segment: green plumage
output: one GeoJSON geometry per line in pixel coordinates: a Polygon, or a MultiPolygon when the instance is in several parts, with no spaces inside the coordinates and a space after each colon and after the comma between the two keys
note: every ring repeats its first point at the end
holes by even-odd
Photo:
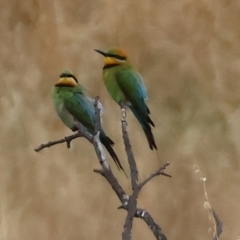
{"type": "Polygon", "coordinates": [[[157,148],[154,137],[152,133],[151,126],[155,126],[149,116],[150,112],[147,106],[146,101],[148,97],[146,88],[144,84],[143,79],[139,73],[133,68],[127,57],[121,50],[115,49],[111,49],[105,53],[99,50],[95,50],[105,56],[103,71],[103,80],[107,89],[111,96],[119,105],[123,104],[129,107],[141,125],[143,129],[149,144],[150,149],[157,148]]]}
{"type": "MultiPolygon", "coordinates": [[[[85,88],[79,84],[75,76],[70,73],[65,71],[60,75],[60,79],[55,85],[53,89],[52,96],[53,102],[57,113],[63,123],[73,131],[76,131],[75,122],[77,121],[81,123],[85,127],[89,133],[94,134],[94,122],[95,114],[94,99],[90,98],[87,94],[85,88]]],[[[106,148],[116,164],[119,169],[124,170],[117,156],[112,147],[114,143],[105,133],[102,128],[100,131],[100,140],[106,148]]]]}

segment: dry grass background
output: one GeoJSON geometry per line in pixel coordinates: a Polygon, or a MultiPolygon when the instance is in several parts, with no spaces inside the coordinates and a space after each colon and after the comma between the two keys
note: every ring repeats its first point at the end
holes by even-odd
{"type": "MultiPolygon", "coordinates": [[[[92,173],[92,169],[99,166],[91,145],[84,139],[77,139],[70,150],[61,144],[36,154],[33,149],[41,143],[60,138],[70,133],[58,119],[53,109],[50,96],[52,87],[63,68],[71,69],[88,88],[93,96],[100,95],[105,108],[104,122],[106,130],[116,143],[116,150],[126,168],[127,163],[121,136],[119,119],[120,115],[117,105],[111,100],[103,85],[101,76],[102,66],[102,57],[93,51],[93,47],[104,50],[114,46],[120,47],[129,53],[134,64],[144,77],[149,93],[149,104],[156,127],[154,132],[162,161],[170,161],[171,165],[168,171],[174,177],[170,179],[160,177],[155,179],[144,188],[139,199],[139,206],[147,208],[162,228],[168,239],[212,239],[212,224],[203,205],[205,199],[201,179],[202,175],[207,177],[207,189],[211,205],[219,215],[224,224],[224,231],[220,239],[236,239],[240,234],[240,105],[239,91],[240,63],[240,5],[238,1],[220,0],[139,1],[81,0],[66,1],[58,0],[49,1],[45,0],[7,1],[1,0],[0,28],[1,32],[0,61],[1,61],[0,104],[1,137],[0,180],[0,240],[72,239],[120,239],[123,223],[127,212],[116,210],[119,201],[103,178],[92,173]]],[[[159,164],[156,153],[149,150],[144,136],[135,119],[129,114],[129,129],[139,168],[140,178],[144,180],[159,164]]],[[[154,239],[151,233],[141,220],[134,220],[133,239],[154,239]]],[[[111,162],[113,170],[129,193],[130,187],[123,174],[119,173],[111,162]]]]}

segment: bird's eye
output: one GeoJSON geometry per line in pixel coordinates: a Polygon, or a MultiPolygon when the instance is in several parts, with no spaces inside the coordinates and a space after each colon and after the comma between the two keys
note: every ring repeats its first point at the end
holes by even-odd
{"type": "Polygon", "coordinates": [[[126,59],[126,57],[124,56],[116,55],[116,58],[120,60],[125,61],[126,59]]]}
{"type": "Polygon", "coordinates": [[[125,58],[127,57],[123,56],[117,54],[114,54],[113,57],[119,60],[124,61],[127,59],[125,58]]]}
{"type": "Polygon", "coordinates": [[[106,56],[110,57],[115,58],[119,60],[124,61],[127,59],[125,58],[127,57],[116,54],[109,54],[106,56]]]}

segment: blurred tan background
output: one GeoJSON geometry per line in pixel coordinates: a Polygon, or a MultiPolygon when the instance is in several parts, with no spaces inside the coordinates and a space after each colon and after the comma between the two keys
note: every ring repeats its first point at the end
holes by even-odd
{"type": "MultiPolygon", "coordinates": [[[[63,69],[71,69],[79,79],[89,90],[92,96],[100,95],[105,108],[104,125],[107,133],[116,143],[116,150],[124,166],[128,169],[120,128],[120,110],[107,93],[102,81],[102,57],[93,51],[94,48],[105,50],[115,46],[123,48],[129,55],[133,63],[143,76],[149,92],[149,104],[156,127],[154,133],[162,163],[169,160],[171,164],[167,171],[173,179],[158,177],[146,185],[139,197],[139,206],[147,209],[160,225],[168,239],[212,239],[213,225],[209,218],[208,210],[203,207],[206,199],[201,178],[205,175],[207,179],[206,186],[210,203],[224,223],[223,233],[220,239],[237,239],[240,234],[240,58],[240,1],[218,0],[184,0],[174,1],[154,0],[150,1],[128,0],[117,1],[77,0],[69,1],[55,0],[51,1],[43,0],[9,1],[1,0],[0,28],[1,32],[0,59],[1,63],[0,102],[1,145],[0,172],[0,240],[56,239],[61,240],[89,239],[120,239],[126,212],[118,210],[119,201],[104,179],[91,171],[100,166],[91,146],[84,138],[74,141],[70,150],[64,145],[58,145],[37,154],[34,150],[39,144],[58,139],[71,133],[58,119],[52,106],[51,97],[51,89],[63,69]]],[[[129,130],[139,169],[140,179],[144,179],[159,166],[156,152],[148,149],[146,140],[137,122],[128,112],[129,130]]],[[[134,220],[133,239],[154,239],[150,231],[142,221],[134,220]]],[[[113,170],[129,194],[131,189],[128,182],[122,173],[118,172],[112,160],[108,158],[113,170]]]]}

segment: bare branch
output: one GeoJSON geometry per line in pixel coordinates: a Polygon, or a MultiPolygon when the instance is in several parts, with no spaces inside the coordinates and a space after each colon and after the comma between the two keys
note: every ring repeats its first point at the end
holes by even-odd
{"type": "Polygon", "coordinates": [[[67,147],[70,148],[70,144],[72,140],[77,139],[75,138],[83,137],[83,134],[81,132],[77,132],[77,133],[67,136],[59,140],[53,141],[51,141],[45,144],[41,144],[40,146],[35,149],[33,149],[37,152],[38,152],[44,149],[44,148],[48,148],[55,145],[63,143],[67,142],[65,143],[67,143],[67,147]]]}
{"type": "Polygon", "coordinates": [[[159,175],[163,175],[167,177],[171,177],[170,175],[163,172],[166,168],[166,167],[170,165],[170,163],[168,162],[164,164],[156,171],[156,172],[152,174],[141,183],[139,185],[140,190],[144,185],[150,181],[150,180],[159,175]]]}
{"type": "Polygon", "coordinates": [[[35,149],[33,149],[37,152],[38,152],[48,147],[48,148],[55,145],[66,142],[67,144],[67,148],[70,148],[70,145],[71,141],[77,138],[82,137],[86,138],[88,141],[92,143],[93,141],[93,137],[86,129],[81,123],[75,121],[74,126],[77,130],[78,128],[78,132],[74,134],[70,135],[59,140],[53,141],[51,141],[45,144],[41,144],[40,146],[35,149]]]}
{"type": "Polygon", "coordinates": [[[93,143],[95,150],[95,151],[102,166],[102,170],[94,170],[94,172],[98,173],[104,177],[108,182],[116,194],[123,205],[127,205],[128,203],[129,197],[125,192],[113,174],[110,167],[107,162],[105,154],[100,141],[99,140],[99,135],[101,127],[101,113],[102,107],[100,103],[99,102],[99,97],[97,97],[96,96],[94,105],[95,107],[95,134],[93,143]]]}
{"type": "MultiPolygon", "coordinates": [[[[166,238],[162,232],[160,227],[155,222],[149,213],[145,210],[137,208],[137,199],[140,189],[137,182],[138,176],[137,168],[132,151],[127,131],[126,112],[123,109],[122,113],[122,129],[125,147],[128,157],[129,164],[131,169],[131,176],[133,189],[133,193],[131,197],[129,197],[121,186],[118,181],[113,174],[110,167],[107,167],[102,164],[103,169],[99,170],[99,169],[93,171],[104,177],[108,182],[118,197],[122,204],[120,208],[124,209],[128,211],[128,215],[127,215],[124,227],[124,231],[122,237],[124,239],[131,239],[131,230],[132,226],[133,218],[136,217],[143,219],[152,231],[156,238],[160,240],[166,240],[166,238]]],[[[97,116],[95,121],[98,121],[98,123],[95,122],[95,133],[100,129],[101,125],[100,111],[98,106],[98,102],[99,98],[96,98],[95,103],[95,112],[97,116]]],[[[101,164],[103,161],[102,157],[104,156],[101,152],[101,146],[99,150],[100,145],[94,144],[95,150],[101,164]]],[[[97,140],[98,137],[95,135],[97,140]]]]}
{"type": "Polygon", "coordinates": [[[109,171],[110,167],[107,161],[105,153],[99,138],[100,134],[101,126],[101,121],[102,123],[101,116],[102,106],[100,102],[99,103],[99,99],[98,95],[95,99],[94,105],[95,109],[95,115],[94,132],[95,132],[94,137],[93,143],[95,150],[95,151],[102,166],[102,167],[105,171],[109,171]]]}
{"type": "MultiPolygon", "coordinates": [[[[131,207],[130,204],[129,197],[120,185],[118,181],[112,173],[111,171],[98,170],[94,170],[94,172],[98,173],[104,177],[108,182],[118,197],[122,204],[119,208],[120,209],[124,209],[128,211],[131,207]]],[[[147,225],[153,233],[156,239],[159,240],[167,240],[160,227],[154,220],[146,209],[137,208],[135,213],[134,216],[135,217],[142,219],[147,225]]],[[[131,233],[130,236],[131,238],[131,233]]]]}
{"type": "Polygon", "coordinates": [[[148,212],[147,210],[138,208],[137,209],[135,216],[135,217],[143,219],[148,226],[150,228],[154,235],[157,240],[167,240],[166,236],[163,233],[160,226],[157,224],[148,212]]]}
{"type": "Polygon", "coordinates": [[[103,107],[102,106],[100,102],[99,101],[99,97],[98,95],[95,99],[94,105],[95,109],[95,126],[94,124],[95,135],[99,130],[100,132],[102,120],[101,117],[101,112],[103,107]]]}
{"type": "Polygon", "coordinates": [[[90,143],[93,143],[93,135],[88,132],[87,130],[80,122],[76,121],[75,120],[74,126],[78,131],[79,132],[83,135],[83,137],[87,139],[90,143]]]}
{"type": "Polygon", "coordinates": [[[99,138],[100,132],[99,130],[95,135],[93,141],[93,145],[95,149],[96,154],[99,160],[102,167],[105,171],[109,171],[110,169],[110,167],[107,161],[107,159],[103,148],[99,138]]]}
{"type": "Polygon", "coordinates": [[[122,105],[121,108],[121,117],[122,131],[125,148],[127,154],[129,166],[130,166],[131,177],[131,181],[133,189],[135,188],[133,187],[137,187],[138,175],[138,173],[135,159],[132,150],[130,142],[127,131],[126,111],[126,110],[124,105],[122,105]]]}
{"type": "MultiPolygon", "coordinates": [[[[167,240],[167,239],[162,232],[160,226],[156,223],[149,213],[145,209],[137,208],[137,199],[139,192],[144,185],[153,178],[152,175],[139,185],[138,184],[138,173],[136,164],[132,150],[127,131],[126,111],[122,108],[122,130],[125,147],[126,150],[131,171],[131,180],[133,192],[130,198],[121,186],[118,181],[113,174],[110,167],[107,162],[105,154],[101,143],[99,137],[101,126],[101,113],[102,107],[99,101],[99,97],[97,97],[94,104],[95,108],[95,132],[94,136],[87,132],[86,128],[78,122],[75,123],[75,128],[77,128],[78,132],[74,134],[59,140],[40,145],[39,147],[34,150],[38,152],[47,147],[66,142],[68,149],[72,140],[79,137],[83,137],[85,138],[94,145],[94,148],[102,168],[101,170],[98,169],[93,171],[104,177],[108,182],[118,197],[122,204],[120,208],[128,211],[128,212],[124,226],[123,239],[130,240],[131,238],[131,233],[133,218],[135,217],[143,219],[158,240],[167,240]]],[[[161,175],[159,174],[170,176],[162,172],[155,175],[161,175]]]]}
{"type": "Polygon", "coordinates": [[[135,190],[131,196],[130,197],[130,198],[127,210],[128,210],[128,213],[125,221],[124,228],[122,235],[122,239],[125,240],[131,240],[132,236],[131,232],[132,228],[133,220],[135,216],[137,209],[137,199],[139,192],[139,190],[135,190]]]}
{"type": "Polygon", "coordinates": [[[137,198],[139,193],[138,182],[138,173],[135,159],[132,150],[130,142],[127,131],[126,110],[124,105],[121,105],[121,111],[122,117],[121,115],[122,131],[123,137],[126,153],[127,153],[128,161],[130,167],[131,177],[131,181],[133,192],[130,198],[129,204],[128,207],[128,213],[125,221],[124,228],[122,235],[122,239],[125,240],[130,240],[131,238],[131,232],[133,220],[137,209],[137,198]]]}
{"type": "Polygon", "coordinates": [[[94,172],[98,173],[104,177],[108,182],[118,197],[122,204],[122,206],[126,206],[128,205],[129,197],[121,186],[116,178],[113,174],[111,170],[112,169],[106,169],[108,170],[102,169],[100,170],[94,170],[94,172]]]}
{"type": "Polygon", "coordinates": [[[152,231],[156,238],[160,240],[165,240],[167,239],[161,230],[160,226],[155,222],[151,216],[147,211],[143,209],[137,208],[137,199],[140,191],[143,186],[154,177],[161,174],[163,175],[170,176],[162,171],[169,165],[169,163],[165,164],[160,168],[140,185],[138,183],[138,173],[136,164],[129,139],[127,129],[126,113],[125,106],[121,104],[121,115],[122,131],[125,148],[127,155],[131,173],[131,180],[133,192],[131,196],[129,202],[127,206],[121,206],[120,208],[125,208],[128,212],[125,222],[122,237],[123,240],[131,240],[131,233],[132,225],[134,217],[138,217],[144,220],[149,227],[152,231]]]}

